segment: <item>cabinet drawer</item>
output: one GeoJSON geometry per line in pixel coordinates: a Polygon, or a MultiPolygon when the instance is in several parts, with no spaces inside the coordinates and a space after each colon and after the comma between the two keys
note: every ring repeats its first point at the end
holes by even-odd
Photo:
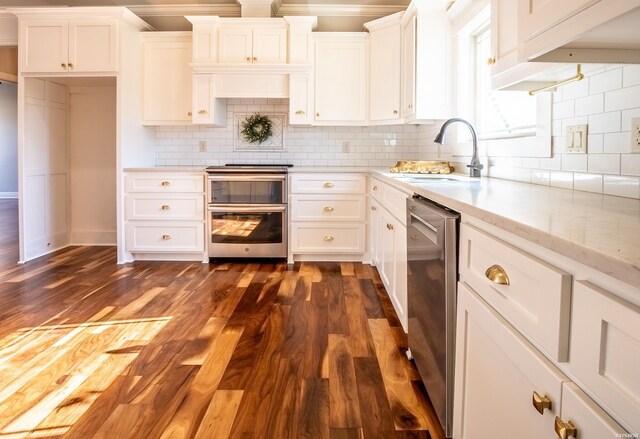
{"type": "Polygon", "coordinates": [[[459,265],[461,280],[465,281],[473,288],[508,321],[554,359],[562,362],[567,361],[568,351],[571,284],[570,275],[515,247],[467,224],[462,224],[460,228],[460,260],[459,265]],[[494,274],[502,269],[508,278],[508,282],[498,283],[500,279],[494,274]]]}
{"type": "Polygon", "coordinates": [[[344,174],[293,174],[291,177],[291,193],[332,194],[364,194],[366,189],[366,178],[364,175],[344,174]]]}
{"type": "Polygon", "coordinates": [[[640,358],[640,307],[627,302],[590,283],[580,281],[574,283],[572,307],[570,368],[577,379],[600,399],[634,432],[640,431],[640,358]]]}
{"type": "Polygon", "coordinates": [[[365,250],[365,224],[333,224],[329,226],[325,224],[297,223],[293,223],[291,227],[292,235],[292,253],[363,253],[365,250]]]}
{"type": "Polygon", "coordinates": [[[378,180],[372,179],[370,185],[370,194],[378,201],[398,220],[404,225],[406,225],[406,200],[409,195],[408,193],[394,187],[378,180]]]}
{"type": "Polygon", "coordinates": [[[134,252],[200,252],[204,251],[204,222],[153,222],[133,221],[126,224],[126,237],[127,251],[134,252]]]}
{"type": "Polygon", "coordinates": [[[179,194],[172,195],[156,194],[144,194],[129,195],[126,196],[126,220],[155,220],[159,219],[168,220],[198,220],[202,221],[204,217],[204,199],[203,195],[179,194]]]}
{"type": "Polygon", "coordinates": [[[127,192],[145,192],[168,193],[204,193],[204,175],[194,174],[170,174],[148,173],[136,173],[125,175],[125,187],[127,192]]]}
{"type": "Polygon", "coordinates": [[[327,221],[331,222],[346,221],[365,221],[364,196],[341,196],[329,197],[322,195],[294,195],[291,199],[291,217],[293,221],[327,221]]]}

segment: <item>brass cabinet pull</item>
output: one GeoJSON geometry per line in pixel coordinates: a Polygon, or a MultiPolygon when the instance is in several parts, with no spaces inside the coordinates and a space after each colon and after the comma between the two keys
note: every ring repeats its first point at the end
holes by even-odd
{"type": "Polygon", "coordinates": [[[257,62],[258,58],[257,60],[257,57],[253,57],[253,61],[256,62],[257,62]]]}
{"type": "Polygon", "coordinates": [[[545,395],[541,397],[535,390],[532,395],[532,403],[535,409],[542,415],[544,414],[544,410],[547,409],[552,410],[552,403],[550,399],[545,395]]]}
{"type": "Polygon", "coordinates": [[[374,211],[376,211],[377,210],[375,206],[371,206],[371,210],[374,211]]]}
{"type": "Polygon", "coordinates": [[[323,210],[326,212],[330,212],[334,211],[334,208],[329,206],[325,206],[323,210]]]}
{"type": "Polygon", "coordinates": [[[566,422],[563,421],[556,415],[554,424],[556,433],[559,439],[567,439],[571,437],[577,438],[577,429],[574,424],[570,421],[566,422]]]}
{"type": "Polygon", "coordinates": [[[496,62],[496,58],[492,57],[491,57],[487,59],[487,64],[490,65],[495,64],[496,62]]]}
{"type": "Polygon", "coordinates": [[[413,234],[409,237],[413,240],[418,240],[418,236],[414,234],[413,234]]]}
{"type": "Polygon", "coordinates": [[[170,182],[168,181],[162,181],[161,185],[167,187],[165,186],[169,186],[170,184],[170,182]]]}
{"type": "Polygon", "coordinates": [[[320,115],[319,111],[317,114],[316,112],[316,116],[319,117],[320,115]]]}
{"type": "Polygon", "coordinates": [[[394,228],[392,224],[387,223],[387,225],[386,226],[388,230],[393,230],[394,228]]]}
{"type": "Polygon", "coordinates": [[[192,112],[191,111],[187,113],[190,118],[192,116],[192,112]]]}
{"type": "Polygon", "coordinates": [[[413,104],[409,104],[408,107],[409,109],[413,109],[413,104]]]}
{"type": "Polygon", "coordinates": [[[251,62],[251,57],[247,57],[246,60],[249,62],[251,62]]]}
{"type": "Polygon", "coordinates": [[[73,63],[69,63],[68,66],[70,69],[73,69],[74,67],[73,63]]]}
{"type": "Polygon", "coordinates": [[[208,112],[207,110],[203,109],[201,110],[199,110],[198,113],[201,114],[207,114],[208,112]]]}
{"type": "Polygon", "coordinates": [[[378,187],[377,189],[377,186],[373,186],[372,190],[375,191],[377,191],[378,187]]]}
{"type": "Polygon", "coordinates": [[[170,208],[170,206],[168,205],[162,205],[161,208],[163,210],[169,210],[170,208]]]}
{"type": "Polygon", "coordinates": [[[398,110],[394,110],[393,113],[395,115],[399,114],[398,113],[398,110]]]}
{"type": "Polygon", "coordinates": [[[298,110],[294,113],[297,115],[303,115],[306,113],[302,110],[298,110]]]}
{"type": "Polygon", "coordinates": [[[163,234],[165,235],[162,235],[162,240],[170,240],[171,238],[171,236],[167,234],[163,234]]]}
{"type": "Polygon", "coordinates": [[[66,69],[67,68],[67,64],[65,63],[61,63],[61,67],[66,69]]]}
{"type": "Polygon", "coordinates": [[[327,181],[324,185],[325,188],[331,188],[335,186],[332,183],[328,182],[327,181]]]}
{"type": "Polygon", "coordinates": [[[493,265],[485,271],[485,276],[490,280],[495,283],[502,285],[510,285],[510,281],[508,276],[504,269],[499,265],[493,265]]]}
{"type": "Polygon", "coordinates": [[[334,240],[334,237],[330,235],[327,235],[323,237],[323,240],[329,242],[334,240]]]}

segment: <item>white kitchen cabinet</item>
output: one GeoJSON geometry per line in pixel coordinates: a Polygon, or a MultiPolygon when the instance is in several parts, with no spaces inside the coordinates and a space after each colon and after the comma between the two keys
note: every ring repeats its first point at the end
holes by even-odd
{"type": "Polygon", "coordinates": [[[369,192],[371,209],[370,214],[370,249],[372,264],[376,266],[382,281],[405,331],[407,330],[408,317],[407,310],[407,247],[406,214],[406,200],[409,194],[377,179],[371,178],[369,186],[369,192]]]}
{"type": "Polygon", "coordinates": [[[640,38],[637,24],[640,19],[640,6],[636,0],[568,0],[560,2],[545,0],[518,0],[518,36],[520,61],[536,60],[540,61],[608,63],[640,62],[640,58],[637,51],[640,38]]]}
{"type": "Polygon", "coordinates": [[[289,188],[289,204],[291,223],[290,255],[288,260],[361,260],[366,250],[366,215],[365,204],[366,176],[358,173],[295,173],[290,176],[289,188]]]}
{"type": "Polygon", "coordinates": [[[459,439],[509,439],[515,437],[526,439],[553,438],[554,418],[560,414],[562,383],[569,380],[518,333],[494,310],[464,283],[460,282],[458,286],[454,410],[454,438],[459,439]],[[550,407],[539,412],[533,405],[534,394],[549,401],[550,407]]]}
{"type": "Polygon", "coordinates": [[[216,97],[215,90],[216,85],[215,76],[211,74],[193,74],[193,89],[192,120],[194,124],[203,124],[223,127],[227,124],[226,105],[226,100],[216,97]]]}
{"type": "Polygon", "coordinates": [[[450,48],[451,42],[450,23],[444,10],[425,1],[414,2],[410,4],[402,18],[402,98],[402,113],[406,123],[418,123],[422,121],[431,121],[435,119],[448,119],[451,115],[451,61],[450,48]]]}
{"type": "Polygon", "coordinates": [[[195,172],[176,172],[170,173],[148,172],[130,172],[125,175],[125,239],[126,251],[130,253],[133,259],[166,260],[207,260],[205,240],[204,174],[195,172]]]}
{"type": "Polygon", "coordinates": [[[338,125],[365,125],[367,121],[367,70],[367,43],[367,33],[339,33],[318,33],[314,34],[315,46],[315,124],[338,125]]]}
{"type": "Polygon", "coordinates": [[[191,32],[142,32],[144,57],[143,78],[143,125],[183,125],[192,123],[192,73],[189,65],[192,55],[191,32]]]}
{"type": "Polygon", "coordinates": [[[68,155],[66,139],[67,133],[67,91],[65,85],[28,77],[25,81],[25,92],[26,98],[24,114],[24,123],[30,134],[25,140],[24,149],[24,187],[22,191],[24,203],[24,256],[26,261],[63,247],[69,244],[68,167],[68,155]]]}
{"type": "Polygon", "coordinates": [[[287,31],[286,27],[247,27],[246,24],[241,27],[220,27],[218,39],[219,43],[219,53],[218,59],[220,63],[287,63],[287,31]]]}
{"type": "Polygon", "coordinates": [[[115,72],[118,68],[118,40],[117,33],[118,27],[116,19],[95,19],[87,17],[75,19],[30,19],[20,20],[20,41],[19,48],[20,52],[19,63],[21,72],[30,73],[60,73],[115,72]]]}
{"type": "Polygon", "coordinates": [[[291,74],[289,78],[289,124],[294,125],[309,125],[313,120],[313,79],[311,75],[307,74],[291,74]]]}
{"type": "Polygon", "coordinates": [[[398,123],[401,117],[401,63],[402,33],[401,18],[403,13],[398,13],[364,24],[370,31],[369,52],[370,59],[369,82],[369,118],[372,123],[398,123]]]}

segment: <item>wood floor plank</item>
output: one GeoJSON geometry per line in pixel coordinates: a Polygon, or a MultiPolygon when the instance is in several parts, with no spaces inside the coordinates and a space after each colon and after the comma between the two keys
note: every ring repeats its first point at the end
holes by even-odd
{"type": "Polygon", "coordinates": [[[354,364],[360,407],[363,420],[363,430],[365,438],[372,438],[376,437],[385,438],[395,438],[395,427],[380,370],[377,360],[374,356],[373,358],[354,358],[354,364]]]}
{"type": "Polygon", "coordinates": [[[351,428],[355,427],[360,428],[362,424],[360,413],[360,408],[353,359],[350,354],[349,336],[340,334],[330,334],[328,342],[329,374],[330,416],[330,428],[351,428]]]}
{"type": "Polygon", "coordinates": [[[298,434],[301,439],[328,439],[330,435],[329,402],[329,386],[328,379],[318,378],[303,378],[301,382],[300,395],[300,405],[298,421],[298,434]]]}
{"type": "Polygon", "coordinates": [[[228,438],[244,392],[240,390],[218,390],[214,394],[210,404],[194,437],[196,439],[224,439],[228,438]]]}

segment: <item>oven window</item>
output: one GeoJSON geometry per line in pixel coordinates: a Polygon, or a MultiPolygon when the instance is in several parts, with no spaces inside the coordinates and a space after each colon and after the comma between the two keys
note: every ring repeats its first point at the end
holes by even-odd
{"type": "Polygon", "coordinates": [[[275,244],[283,242],[283,212],[253,213],[222,213],[212,212],[210,217],[211,225],[211,243],[266,244],[275,244]]]}
{"type": "Polygon", "coordinates": [[[280,204],[284,203],[283,194],[283,189],[284,181],[210,181],[211,189],[211,204],[280,204]]]}

